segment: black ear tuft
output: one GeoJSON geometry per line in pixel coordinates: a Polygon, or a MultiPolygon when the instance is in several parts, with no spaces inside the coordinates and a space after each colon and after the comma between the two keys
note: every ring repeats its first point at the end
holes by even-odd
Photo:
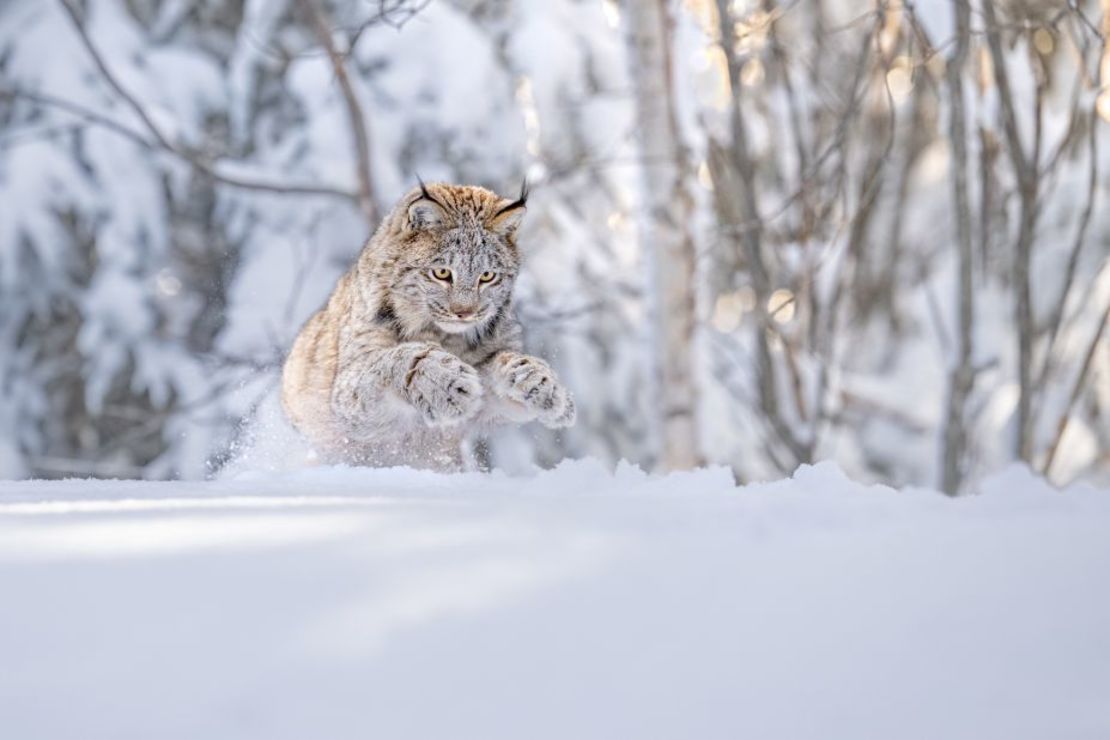
{"type": "Polygon", "coordinates": [[[522,183],[520,194],[518,199],[502,207],[487,220],[487,228],[494,232],[506,237],[510,237],[515,234],[525,214],[528,195],[527,180],[522,183]]]}
{"type": "Polygon", "coordinates": [[[423,198],[430,200],[435,202],[435,198],[428,192],[426,185],[418,173],[415,174],[416,178],[418,182],[423,198]]]}
{"type": "Polygon", "coordinates": [[[412,227],[418,229],[427,228],[442,224],[446,217],[446,208],[428,190],[422,179],[417,175],[417,179],[422,194],[409,205],[409,222],[412,227]]]}
{"type": "Polygon", "coordinates": [[[493,216],[495,219],[499,216],[509,211],[519,208],[524,208],[526,205],[529,191],[526,177],[522,182],[520,194],[517,200],[499,209],[493,216]]]}
{"type": "Polygon", "coordinates": [[[428,190],[425,183],[417,173],[416,176],[421,192],[421,197],[430,201],[443,208],[444,208],[443,204],[434,197],[428,190]]]}

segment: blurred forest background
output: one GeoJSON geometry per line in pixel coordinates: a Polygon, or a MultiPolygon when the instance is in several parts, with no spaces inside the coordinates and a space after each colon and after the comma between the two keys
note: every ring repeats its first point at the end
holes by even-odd
{"type": "Polygon", "coordinates": [[[964,490],[984,472],[1021,459],[1056,482],[1110,477],[1110,53],[1110,0],[107,0],[0,0],[0,477],[199,477],[218,472],[272,406],[279,365],[302,321],[319,306],[385,211],[419,176],[515,192],[525,175],[534,189],[521,239],[530,257],[517,296],[533,350],[551,358],[579,399],[578,427],[559,435],[527,427],[489,440],[493,463],[511,468],[585,454],[658,468],[725,463],[743,480],[778,477],[811,460],[834,459],[859,479],[964,490]]]}

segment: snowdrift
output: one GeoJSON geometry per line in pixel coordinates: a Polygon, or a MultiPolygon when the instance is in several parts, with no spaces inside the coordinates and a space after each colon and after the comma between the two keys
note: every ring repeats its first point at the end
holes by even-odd
{"type": "Polygon", "coordinates": [[[984,482],[980,495],[951,500],[932,492],[861,486],[830,465],[801,468],[791,480],[737,488],[723,468],[654,478],[626,466],[610,472],[593,462],[575,462],[529,478],[488,475],[439,476],[403,470],[322,469],[203,483],[73,481],[0,483],[0,735],[7,738],[458,738],[505,739],[722,738],[1110,738],[1110,492],[1082,486],[1058,492],[1018,467],[984,482]]]}

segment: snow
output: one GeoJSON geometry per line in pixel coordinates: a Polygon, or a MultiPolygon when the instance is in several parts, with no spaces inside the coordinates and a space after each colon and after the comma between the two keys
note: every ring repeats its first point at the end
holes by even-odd
{"type": "Polygon", "coordinates": [[[0,725],[10,738],[697,738],[1103,738],[1110,734],[1110,491],[1075,485],[1061,493],[1016,466],[981,482],[979,495],[949,499],[930,491],[861,486],[830,464],[802,468],[789,480],[737,488],[724,468],[652,478],[633,468],[580,461],[522,478],[503,474],[444,476],[401,470],[312,469],[205,482],[0,482],[0,725]]]}

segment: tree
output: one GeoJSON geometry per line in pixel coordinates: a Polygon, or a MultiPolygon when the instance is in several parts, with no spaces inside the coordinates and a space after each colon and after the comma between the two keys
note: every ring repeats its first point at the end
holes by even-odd
{"type": "Polygon", "coordinates": [[[673,22],[667,0],[637,0],[624,4],[629,60],[639,127],[637,131],[641,161],[640,242],[648,266],[657,390],[659,399],[660,461],[665,469],[693,468],[699,461],[696,378],[696,340],[695,248],[691,231],[695,209],[687,181],[691,169],[677,121],[671,46],[673,22]]]}
{"type": "Polygon", "coordinates": [[[958,260],[958,279],[956,283],[957,323],[957,350],[950,372],[941,466],[941,489],[952,496],[958,492],[962,477],[967,441],[967,405],[974,379],[972,348],[972,332],[974,320],[973,254],[967,166],[968,155],[964,87],[965,83],[964,72],[970,48],[970,8],[968,0],[952,0],[957,35],[953,51],[947,62],[946,75],[950,98],[949,107],[949,136],[952,148],[951,176],[953,189],[953,209],[958,260]]]}

